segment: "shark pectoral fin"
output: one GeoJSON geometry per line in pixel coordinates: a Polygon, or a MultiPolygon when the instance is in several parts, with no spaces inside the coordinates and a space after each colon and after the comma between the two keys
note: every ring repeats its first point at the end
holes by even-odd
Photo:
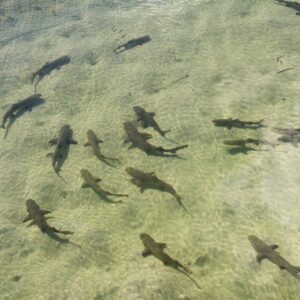
{"type": "Polygon", "coordinates": [[[165,243],[155,243],[162,249],[163,249],[167,248],[167,244],[165,243]]]}
{"type": "Polygon", "coordinates": [[[52,157],[54,157],[54,153],[49,153],[45,156],[48,157],[54,158],[52,157]]]}
{"type": "Polygon", "coordinates": [[[147,174],[151,176],[155,175],[155,172],[150,172],[147,174]]]}
{"type": "Polygon", "coordinates": [[[267,257],[262,254],[258,254],[256,258],[257,261],[260,265],[261,263],[261,261],[267,257]]]}
{"type": "Polygon", "coordinates": [[[141,134],[145,139],[146,140],[150,139],[151,137],[152,139],[152,135],[148,133],[141,133],[141,134]]]}
{"type": "Polygon", "coordinates": [[[89,186],[89,184],[85,182],[83,184],[82,182],[81,188],[88,188],[89,186]]]}
{"type": "Polygon", "coordinates": [[[142,252],[142,256],[145,257],[152,255],[152,252],[150,250],[146,249],[142,252]]]}
{"type": "Polygon", "coordinates": [[[150,115],[153,117],[157,114],[153,112],[149,112],[149,116],[150,115]]]}
{"type": "Polygon", "coordinates": [[[142,184],[140,187],[140,193],[143,193],[145,190],[145,186],[142,184]]]}
{"type": "Polygon", "coordinates": [[[22,223],[23,221],[23,223],[29,221],[31,218],[29,214],[23,219],[22,223]]]}
{"type": "Polygon", "coordinates": [[[41,210],[41,213],[44,215],[51,213],[51,211],[47,210],[41,210]]]}
{"type": "Polygon", "coordinates": [[[72,139],[69,141],[69,144],[78,144],[78,142],[72,139]]]}
{"type": "Polygon", "coordinates": [[[31,227],[31,226],[35,225],[35,222],[33,221],[27,225],[27,227],[31,227]]]}
{"type": "Polygon", "coordinates": [[[279,265],[280,270],[284,270],[285,268],[286,267],[280,266],[279,265]]]}
{"type": "Polygon", "coordinates": [[[124,141],[124,144],[131,142],[130,141],[129,137],[128,139],[127,137],[124,141]]]}
{"type": "Polygon", "coordinates": [[[52,146],[57,144],[57,139],[53,139],[48,142],[48,143],[52,146]]]}
{"type": "Polygon", "coordinates": [[[271,247],[269,248],[272,248],[274,250],[278,248],[279,248],[279,246],[274,244],[273,244],[269,246],[271,247]]]}
{"type": "Polygon", "coordinates": [[[134,146],[133,144],[129,146],[128,149],[129,150],[133,148],[135,148],[135,144],[134,146]]]}
{"type": "Polygon", "coordinates": [[[97,138],[97,143],[103,143],[103,140],[97,138]]]}
{"type": "Polygon", "coordinates": [[[88,142],[86,142],[83,146],[85,147],[90,146],[92,145],[88,142]]]}

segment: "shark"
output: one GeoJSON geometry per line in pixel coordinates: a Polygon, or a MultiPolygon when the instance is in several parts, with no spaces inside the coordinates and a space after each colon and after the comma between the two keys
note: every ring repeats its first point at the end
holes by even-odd
{"type": "Polygon", "coordinates": [[[279,134],[282,134],[282,136],[278,138],[278,141],[291,143],[294,147],[298,147],[298,142],[300,142],[300,128],[288,128],[274,127],[273,126],[272,131],[279,134]]]}
{"type": "Polygon", "coordinates": [[[293,9],[297,11],[296,14],[296,15],[300,16],[300,3],[299,3],[295,1],[279,0],[275,0],[278,2],[283,5],[285,5],[285,6],[293,9]]]}
{"type": "Polygon", "coordinates": [[[258,263],[260,264],[263,259],[267,259],[271,262],[276,265],[282,270],[286,270],[294,275],[298,275],[296,274],[300,272],[300,267],[291,265],[291,264],[280,255],[279,252],[275,251],[279,246],[274,244],[270,245],[267,244],[256,236],[254,235],[250,235],[249,234],[248,239],[254,249],[257,253],[257,257],[256,258],[258,263]]]}
{"type": "Polygon", "coordinates": [[[192,271],[186,267],[176,260],[172,258],[166,253],[165,254],[164,250],[167,246],[167,244],[163,243],[159,243],[154,240],[149,234],[145,233],[140,233],[140,238],[145,248],[143,252],[142,251],[142,256],[145,257],[152,255],[161,260],[164,264],[174,268],[178,270],[180,268],[185,272],[192,275],[192,271]]]}
{"type": "Polygon", "coordinates": [[[160,146],[155,146],[147,142],[147,138],[148,139],[152,137],[150,134],[146,133],[142,133],[138,131],[135,125],[131,122],[125,122],[123,125],[126,133],[128,137],[124,142],[125,143],[131,142],[133,146],[134,146],[140,149],[149,155],[150,154],[160,153],[161,154],[165,152],[176,153],[178,150],[183,149],[188,147],[188,145],[184,145],[170,149],[166,149],[160,146]]]}
{"type": "Polygon", "coordinates": [[[71,125],[66,124],[61,127],[58,137],[49,141],[50,146],[56,145],[55,151],[52,153],[48,153],[47,155],[48,157],[52,157],[52,165],[56,173],[58,173],[61,171],[58,165],[59,160],[63,159],[63,157],[67,155],[66,154],[69,148],[69,145],[74,144],[78,144],[77,141],[73,140],[72,136],[73,132],[70,126],[71,125]]]}
{"type": "Polygon", "coordinates": [[[102,180],[98,177],[93,176],[89,171],[85,169],[81,169],[80,174],[84,181],[81,187],[84,188],[91,188],[95,193],[109,202],[118,203],[123,203],[123,201],[121,200],[117,201],[113,201],[108,199],[107,196],[127,197],[129,196],[127,194],[123,194],[113,193],[105,190],[100,187],[98,183],[99,182],[102,180]]]}
{"type": "Polygon", "coordinates": [[[70,231],[65,231],[59,230],[54,227],[51,226],[47,223],[45,215],[51,213],[51,211],[47,210],[40,209],[39,205],[32,199],[28,199],[26,202],[26,206],[28,214],[23,220],[23,223],[32,220],[30,224],[27,226],[30,226],[35,225],[39,227],[42,232],[46,232],[51,233],[51,232],[65,234],[63,235],[72,234],[74,233],[70,231]]]}
{"type": "Polygon", "coordinates": [[[253,144],[257,146],[260,145],[269,145],[273,147],[274,147],[277,145],[263,140],[262,140],[250,138],[245,138],[247,139],[228,140],[223,141],[224,144],[226,145],[235,146],[239,146],[246,147],[247,144],[253,144]]]}
{"type": "Polygon", "coordinates": [[[258,121],[242,121],[238,119],[235,119],[229,118],[227,119],[216,119],[212,120],[215,126],[220,127],[225,127],[229,129],[234,128],[232,127],[239,128],[253,128],[255,129],[263,126],[261,123],[265,120],[263,119],[262,119],[258,121]]]}
{"type": "Polygon", "coordinates": [[[35,84],[35,88],[42,79],[49,74],[54,70],[57,69],[57,70],[61,69],[64,65],[69,64],[71,60],[70,56],[66,55],[61,57],[60,57],[51,62],[48,62],[35,72],[33,74],[31,78],[31,82],[33,83],[37,78],[37,80],[35,84]]]}
{"type": "Polygon", "coordinates": [[[92,150],[93,150],[94,154],[98,159],[102,161],[109,160],[119,161],[119,159],[115,158],[107,157],[102,154],[99,147],[99,143],[102,143],[103,141],[97,137],[93,130],[88,130],[87,133],[87,141],[84,145],[84,147],[91,146],[92,150]]]}
{"type": "Polygon", "coordinates": [[[133,108],[138,117],[138,121],[142,121],[141,122],[144,128],[153,127],[160,135],[165,136],[166,133],[170,132],[170,130],[162,130],[154,119],[155,113],[153,112],[148,112],[143,108],[139,106],[134,106],[133,108]]]}
{"type": "Polygon", "coordinates": [[[136,180],[137,185],[140,189],[141,193],[148,186],[153,186],[168,192],[173,195],[176,199],[179,205],[183,207],[183,208],[187,213],[191,215],[190,213],[183,204],[180,195],[179,196],[173,187],[173,186],[162,180],[158,178],[155,174],[155,172],[149,172],[147,173],[132,167],[126,167],[125,171],[136,180]]]}
{"type": "Polygon", "coordinates": [[[125,43],[121,45],[113,51],[116,54],[120,53],[133,48],[137,46],[140,46],[150,41],[151,41],[151,39],[149,35],[146,35],[141,37],[132,39],[125,43]]]}
{"type": "Polygon", "coordinates": [[[277,127],[273,127],[272,130],[274,132],[279,133],[277,134],[288,135],[292,136],[295,135],[300,135],[300,128],[285,128],[277,127]]]}
{"type": "Polygon", "coordinates": [[[32,106],[37,102],[41,102],[43,99],[41,98],[41,94],[34,94],[36,95],[32,95],[24,99],[12,104],[8,110],[6,112],[3,117],[3,122],[2,120],[1,128],[5,129],[5,125],[7,121],[8,121],[15,116],[18,111],[24,109],[30,111],[32,110],[32,106]]]}

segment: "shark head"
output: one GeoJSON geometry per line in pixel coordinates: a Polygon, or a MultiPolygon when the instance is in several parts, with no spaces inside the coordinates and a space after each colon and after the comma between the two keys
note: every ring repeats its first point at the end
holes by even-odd
{"type": "Polygon", "coordinates": [[[124,129],[126,130],[130,129],[129,130],[135,127],[133,124],[134,123],[129,122],[125,122],[123,125],[124,129]]]}
{"type": "Polygon", "coordinates": [[[26,202],[27,211],[29,209],[35,208],[39,208],[39,207],[33,199],[28,199],[26,202]]]}
{"type": "Polygon", "coordinates": [[[142,241],[146,240],[149,236],[149,235],[145,233],[141,233],[139,236],[142,241]]]}
{"type": "Polygon", "coordinates": [[[36,203],[35,202],[33,199],[28,199],[26,202],[26,206],[29,206],[36,203]]]}
{"type": "Polygon", "coordinates": [[[259,250],[261,247],[263,243],[257,236],[253,235],[249,235],[248,238],[249,241],[255,250],[259,251],[259,250]]]}
{"type": "Polygon", "coordinates": [[[133,108],[136,114],[139,115],[143,113],[144,109],[142,107],[138,106],[134,106],[133,108]]]}
{"type": "Polygon", "coordinates": [[[126,167],[125,170],[129,175],[134,176],[135,172],[135,169],[131,167],[126,167]]]}

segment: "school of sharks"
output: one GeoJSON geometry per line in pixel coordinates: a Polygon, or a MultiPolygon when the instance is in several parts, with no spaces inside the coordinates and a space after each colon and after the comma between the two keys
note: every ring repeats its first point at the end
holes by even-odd
{"type": "MultiPolygon", "coordinates": [[[[136,122],[129,121],[123,122],[123,129],[127,135],[124,144],[130,144],[128,149],[137,148],[147,154],[165,157],[171,156],[176,157],[178,151],[188,148],[187,144],[177,146],[173,148],[167,148],[155,145],[150,142],[152,135],[140,129],[136,124],[145,129],[152,127],[156,133],[165,138],[171,129],[162,130],[155,119],[156,113],[147,110],[140,106],[134,106],[133,111],[137,117],[136,122]]],[[[45,64],[39,69],[32,73],[31,81],[34,87],[34,94],[12,104],[4,114],[1,127],[6,130],[5,137],[11,125],[24,113],[45,102],[41,93],[37,93],[37,87],[40,81],[45,79],[49,74],[64,68],[71,62],[71,56],[65,55],[45,64]]],[[[246,154],[250,151],[271,151],[281,143],[290,143],[296,148],[300,140],[300,128],[289,128],[273,127],[272,131],[281,135],[275,143],[250,137],[241,139],[227,140],[223,141],[230,153],[242,153],[246,154]]],[[[140,189],[141,193],[148,188],[169,193],[174,197],[178,204],[189,217],[194,217],[182,201],[182,197],[178,194],[173,186],[162,179],[152,171],[137,169],[131,166],[127,166],[123,169],[131,178],[132,183],[140,189]]],[[[198,288],[202,288],[191,276],[192,270],[184,264],[173,258],[166,253],[167,244],[163,242],[157,242],[149,233],[141,233],[139,237],[145,249],[140,253],[144,257],[152,255],[165,265],[171,267],[184,274],[192,280],[198,288]]],[[[300,267],[291,264],[276,251],[279,246],[275,244],[269,244],[251,233],[247,238],[257,255],[256,259],[259,264],[265,259],[278,266],[280,270],[285,270],[297,278],[300,267]]],[[[65,124],[61,128],[57,136],[49,141],[49,145],[54,147],[54,151],[46,155],[51,159],[53,171],[63,180],[60,174],[63,163],[66,158],[71,145],[79,145],[73,137],[73,130],[69,124],[65,124]]],[[[52,212],[41,208],[34,199],[27,199],[25,203],[27,213],[22,222],[30,222],[28,226],[36,225],[43,233],[52,234],[73,235],[73,231],[61,230],[49,225],[46,215],[52,212]]],[[[125,192],[114,193],[106,189],[100,178],[86,169],[81,169],[80,174],[82,178],[82,188],[89,188],[99,197],[105,201],[114,204],[126,203],[123,199],[130,196],[125,192]]],[[[121,161],[116,157],[112,157],[108,154],[104,154],[100,146],[104,142],[91,128],[86,131],[86,143],[82,146],[89,147],[97,159],[109,166],[120,167],[121,161]]],[[[228,118],[226,119],[213,119],[212,122],[215,127],[222,127],[231,130],[231,128],[260,130],[267,127],[262,119],[253,121],[228,118]]],[[[146,35],[128,41],[115,49],[113,53],[118,56],[123,52],[145,44],[151,41],[150,35],[146,35]]],[[[281,4],[294,8],[299,16],[300,6],[295,2],[276,0],[281,4]]]]}

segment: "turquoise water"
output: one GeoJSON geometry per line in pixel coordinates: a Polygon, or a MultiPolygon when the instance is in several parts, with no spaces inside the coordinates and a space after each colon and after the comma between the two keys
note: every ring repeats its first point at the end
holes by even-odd
{"type": "Polygon", "coordinates": [[[298,280],[268,261],[259,266],[255,261],[256,254],[247,239],[249,234],[255,234],[269,244],[278,244],[281,255],[293,264],[300,265],[299,149],[289,144],[281,144],[274,149],[266,146],[257,149],[267,150],[231,155],[222,140],[252,137],[275,142],[279,135],[271,131],[272,126],[299,127],[299,80],[300,18],[294,9],[280,5],[275,1],[237,0],[215,1],[194,0],[160,1],[0,1],[0,77],[1,111],[3,116],[10,104],[34,94],[34,88],[30,80],[33,73],[46,63],[64,55],[71,55],[71,63],[45,77],[36,88],[46,102],[24,114],[14,122],[0,145],[0,299],[164,299],[298,299],[300,289],[298,280]],[[153,134],[151,143],[169,148],[188,143],[188,148],[178,152],[181,159],[148,156],[138,149],[127,150],[123,122],[137,120],[133,108],[136,104],[156,113],[156,120],[162,128],[171,130],[166,140],[151,128],[139,130],[153,134]],[[75,231],[67,243],[52,239],[34,226],[28,228],[21,222],[26,215],[25,201],[31,197],[44,209],[53,211],[48,223],[58,229],[75,231]],[[141,194],[124,170],[128,165],[148,172],[155,171],[158,177],[173,185],[194,218],[184,213],[172,195],[149,189],[141,194]],[[201,290],[187,277],[152,257],[142,258],[143,245],[139,238],[141,232],[149,233],[156,241],[169,244],[165,252],[193,270],[192,278],[200,285],[201,290]],[[51,151],[47,141],[55,138],[63,124],[70,124],[79,145],[71,145],[69,154],[61,169],[65,183],[54,173],[50,158],[45,155],[51,151]],[[86,168],[94,175],[102,178],[101,186],[108,191],[129,194],[125,204],[109,204],[102,200],[90,189],[82,189],[81,168],[86,168]],[[254,121],[264,118],[265,127],[258,130],[225,129],[213,127],[212,119],[230,117],[254,121]],[[120,164],[111,167],[97,160],[89,147],[84,147],[87,129],[91,129],[105,142],[100,146],[105,155],[120,158],[120,164]],[[116,55],[112,51],[128,40],[150,34],[151,42],[116,55]],[[295,68],[282,73],[277,72],[287,68],[295,68]],[[282,64],[275,59],[281,55],[282,64]]]}

